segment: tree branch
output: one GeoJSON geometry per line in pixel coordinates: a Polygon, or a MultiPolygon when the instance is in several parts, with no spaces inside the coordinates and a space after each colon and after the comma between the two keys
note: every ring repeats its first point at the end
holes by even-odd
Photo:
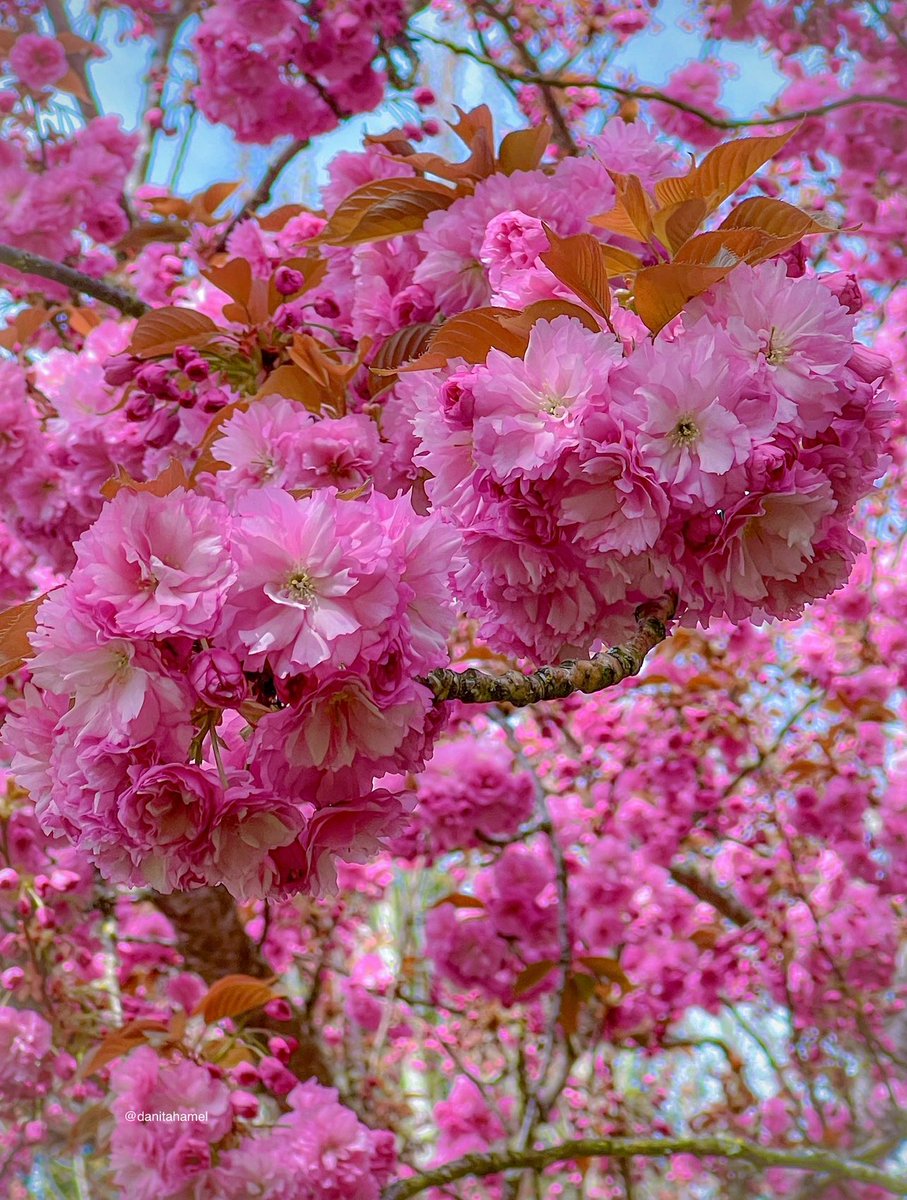
{"type": "MultiPolygon", "coordinates": [[[[95,92],[87,70],[85,59],[79,54],[67,54],[68,62],[78,78],[84,90],[84,98],[73,97],[84,120],[90,120],[100,115],[100,111],[95,92]]],[[[72,33],[73,29],[63,0],[45,0],[48,14],[53,24],[55,33],[72,33]]]]}
{"type": "Polygon", "coordinates": [[[907,1196],[907,1175],[890,1173],[865,1163],[841,1157],[828,1150],[812,1148],[798,1150],[776,1149],[725,1136],[671,1138],[651,1137],[589,1139],[570,1141],[540,1150],[502,1150],[467,1155],[410,1179],[398,1180],[383,1191],[382,1200],[408,1200],[429,1188],[443,1186],[468,1176],[483,1177],[515,1169],[542,1169],[554,1164],[578,1159],[602,1157],[625,1161],[636,1157],[661,1158],[682,1154],[703,1158],[717,1158],[744,1162],[761,1169],[776,1168],[825,1174],[833,1178],[870,1184],[896,1196],[907,1196]]]}
{"type": "Polygon", "coordinates": [[[860,105],[877,104],[907,109],[907,99],[898,95],[857,93],[810,108],[754,118],[722,118],[655,88],[644,85],[636,89],[581,76],[563,76],[529,73],[511,68],[471,49],[420,31],[418,37],[433,44],[441,46],[456,54],[465,56],[493,70],[499,75],[524,85],[562,89],[575,88],[590,88],[641,101],[659,101],[694,116],[713,127],[729,130],[796,122],[812,117],[818,117],[840,108],[860,105]]]}
{"type": "Polygon", "coordinates": [[[219,249],[223,248],[231,232],[243,219],[255,215],[260,208],[269,201],[273,189],[283,171],[296,156],[310,144],[309,139],[296,138],[268,165],[261,181],[230,222],[222,234],[218,244],[219,249]]]}
{"type": "Polygon", "coordinates": [[[699,900],[710,905],[722,916],[738,927],[742,927],[751,923],[755,918],[753,913],[731,893],[719,887],[710,880],[699,874],[692,866],[679,864],[670,868],[670,875],[673,881],[684,888],[699,900]]]}
{"type": "Polygon", "coordinates": [[[88,275],[76,269],[21,249],[0,243],[0,264],[13,268],[23,273],[42,277],[94,298],[116,309],[127,316],[138,317],[148,311],[148,306],[132,293],[115,285],[88,275]]]}
{"type": "Polygon", "coordinates": [[[495,677],[471,667],[461,672],[448,668],[435,670],[424,681],[434,694],[437,701],[458,700],[465,703],[506,703],[519,707],[547,700],[564,698],[578,691],[591,694],[615,685],[628,677],[638,674],[648,653],[668,636],[667,626],[676,610],[676,596],[667,596],[642,605],[636,610],[637,632],[628,642],[593,656],[590,660],[566,661],[557,665],[545,666],[528,676],[517,669],[495,677]]]}

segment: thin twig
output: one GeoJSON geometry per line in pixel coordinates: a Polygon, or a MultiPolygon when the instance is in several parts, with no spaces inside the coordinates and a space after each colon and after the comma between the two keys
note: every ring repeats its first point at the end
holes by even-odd
{"type": "Polygon", "coordinates": [[[907,98],[891,94],[871,94],[857,93],[813,107],[754,118],[722,118],[650,86],[627,87],[584,76],[563,76],[529,73],[511,68],[471,49],[420,31],[418,38],[443,47],[456,54],[465,56],[519,84],[564,89],[594,89],[637,100],[662,102],[698,118],[713,127],[728,130],[796,122],[809,118],[822,116],[837,109],[858,105],[878,104],[907,109],[907,98]]]}
{"type": "Polygon", "coordinates": [[[149,306],[132,293],[115,285],[88,275],[76,269],[21,249],[0,243],[0,264],[13,268],[23,273],[42,277],[94,298],[116,309],[127,316],[138,317],[149,311],[149,306]]]}
{"type": "Polygon", "coordinates": [[[260,208],[269,201],[274,187],[284,170],[295,157],[309,145],[309,139],[299,139],[293,141],[277,156],[272,160],[259,184],[229,223],[220,238],[219,248],[223,248],[229,235],[242,220],[257,213],[260,208]]]}

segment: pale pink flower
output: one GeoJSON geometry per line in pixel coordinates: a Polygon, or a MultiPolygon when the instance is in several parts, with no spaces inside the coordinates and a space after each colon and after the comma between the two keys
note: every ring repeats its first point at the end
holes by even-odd
{"type": "Polygon", "coordinates": [[[743,600],[758,606],[770,604],[776,581],[796,582],[816,556],[816,546],[823,536],[825,520],[836,508],[829,483],[821,474],[797,468],[776,491],[746,496],[726,514],[723,531],[714,551],[704,559],[703,568],[706,587],[711,592],[725,595],[729,605],[736,609],[743,600]]]}
{"type": "Polygon", "coordinates": [[[338,500],[336,493],[323,491],[299,501],[276,487],[267,487],[245,497],[237,504],[233,542],[238,574],[224,611],[224,637],[248,669],[258,670],[267,662],[278,677],[316,668],[334,655],[351,662],[361,648],[364,630],[377,629],[395,610],[399,599],[392,579],[387,575],[383,559],[381,530],[370,517],[369,503],[338,500]]]}
{"type": "Polygon", "coordinates": [[[112,1112],[114,1116],[110,1161],[117,1187],[137,1200],[159,1200],[163,1197],[192,1194],[203,1182],[212,1164],[212,1146],[230,1132],[233,1122],[229,1088],[205,1067],[185,1059],[166,1060],[155,1050],[145,1045],[117,1061],[111,1069],[112,1112]],[[126,1118],[126,1113],[158,1113],[207,1114],[206,1121],[139,1121],[126,1118]]]}
{"type": "Polygon", "coordinates": [[[533,327],[524,359],[513,358],[494,348],[488,355],[485,368],[476,378],[473,389],[475,399],[474,456],[477,465],[484,467],[502,484],[518,475],[533,478],[545,473],[565,448],[576,444],[579,438],[577,423],[585,405],[607,396],[610,373],[621,359],[621,347],[611,335],[592,333],[573,317],[561,316],[552,321],[538,321],[533,327]]]}
{"type": "Polygon", "coordinates": [[[130,851],[146,882],[160,893],[215,881],[210,869],[214,850],[211,833],[223,804],[223,790],[216,773],[203,767],[173,763],[149,767],[136,777],[134,783],[119,798],[117,815],[125,833],[130,851]]]}
{"type": "Polygon", "coordinates": [[[277,789],[292,788],[296,793],[315,798],[322,783],[333,791],[340,780],[355,793],[368,790],[374,777],[396,769],[409,769],[418,766],[406,756],[412,732],[423,730],[432,701],[427,688],[409,679],[406,692],[386,701],[375,696],[367,679],[350,671],[335,674],[306,695],[298,704],[265,716],[259,723],[252,742],[254,755],[266,781],[277,789]]]}
{"type": "Polygon", "coordinates": [[[595,414],[585,423],[583,444],[578,456],[570,455],[564,462],[565,480],[559,503],[559,524],[596,551],[625,555],[639,553],[655,545],[665,525],[669,511],[668,495],[651,472],[644,467],[634,446],[610,416],[595,414]]]}
{"type": "Polygon", "coordinates": [[[178,719],[188,710],[189,695],[184,684],[165,671],[158,651],[151,644],[122,637],[106,638],[89,624],[85,614],[74,608],[71,590],[65,587],[49,596],[39,609],[39,623],[30,640],[38,653],[29,661],[33,681],[49,692],[69,695],[73,701],[60,726],[77,730],[79,737],[113,730],[128,731],[137,742],[153,736],[162,724],[178,719]]]}
{"type": "Polygon", "coordinates": [[[738,355],[757,373],[757,378],[789,405],[779,416],[808,436],[825,429],[842,406],[834,385],[852,354],[854,317],[820,281],[809,277],[789,278],[782,262],[768,262],[755,268],[740,264],[712,293],[689,308],[691,321],[699,311],[707,313],[711,321],[723,323],[738,355]]]}
{"type": "Polygon", "coordinates": [[[216,488],[220,494],[233,495],[250,487],[272,484],[289,488],[299,486],[296,476],[296,441],[315,420],[299,402],[276,395],[269,395],[251,404],[247,410],[234,413],[222,426],[222,433],[214,445],[213,452],[218,460],[227,464],[229,469],[218,471],[216,478],[216,488]]]}
{"type": "Polygon", "coordinates": [[[94,526],[76,542],[77,566],[71,581],[75,605],[111,636],[157,637],[180,633],[198,637],[210,636],[217,626],[224,597],[236,574],[228,548],[229,514],[222,503],[179,488],[164,497],[124,489],[104,508],[94,526]]]}
{"type": "Polygon", "coordinates": [[[266,791],[255,788],[253,784],[231,773],[231,787],[226,791],[218,814],[217,823],[211,831],[212,855],[211,878],[221,883],[241,902],[267,897],[275,887],[278,871],[270,852],[276,848],[290,845],[297,839],[305,824],[306,811],[311,811],[310,805],[300,806],[266,791]]]}
{"type": "Polygon", "coordinates": [[[401,831],[406,818],[406,811],[399,797],[383,789],[378,789],[366,795],[323,807],[314,813],[299,840],[292,845],[275,849],[271,854],[279,870],[278,887],[288,894],[303,891],[317,895],[334,894],[337,889],[336,865],[338,859],[356,863],[367,863],[386,847],[386,839],[401,831]]]}
{"type": "Polygon", "coordinates": [[[643,465],[649,467],[675,498],[698,499],[714,504],[727,485],[726,477],[733,467],[744,462],[752,446],[752,435],[731,410],[735,394],[731,362],[714,336],[685,334],[672,343],[663,340],[654,346],[637,349],[622,380],[631,394],[622,404],[627,421],[638,422],[637,444],[643,465]]]}

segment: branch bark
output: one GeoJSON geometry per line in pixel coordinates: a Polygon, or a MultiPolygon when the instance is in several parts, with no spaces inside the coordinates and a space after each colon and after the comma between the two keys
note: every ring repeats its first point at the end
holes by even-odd
{"type": "Polygon", "coordinates": [[[868,1164],[839,1156],[828,1150],[813,1148],[799,1150],[777,1149],[726,1136],[654,1137],[585,1139],[567,1142],[540,1150],[504,1150],[470,1154],[411,1178],[395,1182],[384,1190],[381,1200],[407,1200],[432,1187],[442,1187],[468,1176],[483,1177],[515,1169],[543,1169],[556,1163],[602,1157],[624,1162],[636,1157],[662,1158],[685,1154],[704,1159],[715,1158],[745,1163],[760,1169],[778,1168],[823,1174],[832,1178],[870,1184],[896,1196],[907,1196],[907,1175],[890,1173],[868,1164]]]}
{"type": "Polygon", "coordinates": [[[63,285],[75,292],[90,296],[114,308],[126,316],[139,317],[148,311],[148,306],[132,293],[115,285],[88,275],[76,269],[21,249],[0,243],[0,264],[13,268],[25,274],[35,275],[63,285]]]}
{"type": "MultiPolygon", "coordinates": [[[[274,972],[245,930],[233,900],[224,888],[207,888],[194,891],[164,895],[153,894],[148,897],[175,927],[179,948],[187,969],[198,974],[210,985],[226,975],[237,973],[264,979],[273,978],[274,972]]],[[[261,1012],[255,1023],[278,1035],[291,1034],[299,1043],[288,1066],[302,1081],[313,1076],[329,1087],[333,1083],[330,1069],[307,1018],[300,1013],[291,1022],[276,1021],[261,1012]]]]}
{"type": "Polygon", "coordinates": [[[648,653],[668,636],[668,625],[676,610],[676,596],[667,596],[640,606],[636,611],[637,632],[628,642],[593,656],[590,660],[566,661],[556,665],[545,666],[528,675],[516,670],[494,676],[470,667],[461,672],[448,668],[435,670],[424,681],[438,701],[458,700],[465,703],[505,703],[518,707],[553,699],[562,699],[578,691],[589,694],[608,688],[639,672],[648,653]]]}
{"type": "Polygon", "coordinates": [[[738,927],[742,927],[751,923],[755,918],[753,913],[731,893],[720,888],[710,880],[701,875],[691,866],[680,864],[670,868],[670,874],[673,881],[684,888],[699,900],[710,905],[722,916],[738,927]]]}

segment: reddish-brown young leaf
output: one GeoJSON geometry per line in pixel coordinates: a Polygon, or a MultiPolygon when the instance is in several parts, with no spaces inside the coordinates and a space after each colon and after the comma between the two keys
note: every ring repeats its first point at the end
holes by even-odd
{"type": "Polygon", "coordinates": [[[49,593],[44,593],[38,597],[10,608],[0,614],[0,678],[4,677],[17,669],[35,653],[28,638],[30,634],[36,628],[38,608],[49,593]]]}
{"type": "Polygon", "coordinates": [[[40,306],[33,306],[22,310],[10,319],[6,327],[0,331],[0,346],[11,351],[17,345],[24,346],[33,336],[59,309],[40,306]]]}
{"type": "Polygon", "coordinates": [[[674,258],[674,263],[687,263],[715,267],[733,266],[737,261],[749,261],[749,256],[759,251],[769,242],[774,241],[763,231],[754,227],[711,231],[693,237],[680,248],[674,258]]]}
{"type": "Polygon", "coordinates": [[[569,1037],[575,1035],[578,1029],[580,1011],[582,1004],[582,1000],[575,976],[571,975],[567,980],[562,994],[559,1020],[564,1033],[569,1037]]]}
{"type": "Polygon", "coordinates": [[[647,242],[652,235],[652,218],[655,212],[655,205],[645,191],[639,178],[634,175],[624,176],[614,172],[609,172],[614,182],[617,196],[615,206],[607,212],[589,218],[591,224],[641,242],[647,242]]]}
{"type": "Polygon", "coordinates": [[[205,215],[212,216],[220,208],[222,204],[234,194],[239,186],[239,181],[221,182],[212,184],[202,193],[194,199],[194,204],[198,206],[205,215]]]}
{"type": "Polygon", "coordinates": [[[111,1063],[146,1042],[149,1034],[166,1032],[167,1026],[163,1020],[140,1019],[128,1023],[120,1029],[110,1031],[91,1055],[82,1064],[78,1073],[80,1078],[86,1078],[98,1072],[111,1063]]]}
{"type": "Polygon", "coordinates": [[[138,319],[128,349],[131,354],[144,359],[169,355],[180,345],[203,346],[219,334],[218,328],[208,316],[191,309],[168,306],[150,311],[138,319]]]}
{"type": "Polygon", "coordinates": [[[483,307],[455,315],[438,328],[431,338],[427,351],[412,363],[399,369],[400,373],[444,367],[451,358],[461,358],[470,363],[484,362],[490,349],[497,348],[514,357],[519,357],[525,352],[529,336],[507,326],[507,318],[517,315],[515,311],[494,307],[483,307]]]}
{"type": "MultiPolygon", "coordinates": [[[[679,204],[691,196],[691,174],[682,176],[672,177],[657,181],[654,186],[654,192],[657,203],[663,209],[675,204],[679,204]]],[[[690,170],[695,171],[695,163],[693,163],[690,170]]]]}
{"type": "Polygon", "coordinates": [[[147,481],[136,481],[123,467],[119,468],[118,474],[105,482],[100,489],[101,493],[106,499],[111,500],[123,489],[135,492],[145,492],[161,497],[169,494],[178,488],[188,488],[190,484],[182,463],[175,458],[171,458],[168,467],[155,478],[147,481]]]}
{"type": "Polygon", "coordinates": [[[623,970],[619,962],[616,958],[601,956],[584,956],[578,960],[580,964],[597,977],[605,979],[618,984],[624,992],[633,990],[634,986],[623,970]]]}
{"type": "Polygon", "coordinates": [[[544,228],[551,248],[540,255],[541,260],[556,277],[569,288],[586,304],[606,320],[610,317],[611,308],[611,293],[605,256],[601,243],[594,235],[583,233],[563,239],[545,224],[544,228]]]}
{"type": "Polygon", "coordinates": [[[610,275],[619,277],[633,274],[642,267],[642,260],[637,256],[627,251],[604,243],[602,249],[603,262],[610,275]]]}
{"type": "Polygon", "coordinates": [[[431,212],[448,207],[457,196],[455,190],[439,182],[420,178],[395,178],[371,183],[356,190],[340,204],[319,236],[321,243],[342,246],[356,245],[360,242],[391,237],[420,229],[426,218],[431,212]]]}
{"type": "Polygon", "coordinates": [[[462,893],[452,893],[444,896],[428,907],[432,909],[437,908],[445,904],[450,904],[457,908],[485,909],[485,905],[478,897],[462,893]]]}
{"type": "Polygon", "coordinates": [[[455,122],[448,122],[450,128],[468,148],[472,148],[476,139],[480,137],[487,141],[490,146],[494,144],[493,116],[488,104],[482,104],[471,110],[465,111],[457,105],[453,105],[460,119],[455,122]]]}
{"type": "Polygon", "coordinates": [[[369,391],[373,397],[392,385],[400,367],[417,359],[428,347],[431,337],[437,327],[431,323],[424,322],[411,325],[398,330],[384,341],[376,353],[370,365],[369,391]]]}
{"type": "Polygon", "coordinates": [[[690,239],[706,215],[706,204],[700,197],[690,197],[657,212],[653,217],[653,227],[655,234],[672,255],[690,239]]]}
{"type": "Polygon", "coordinates": [[[193,1015],[201,1015],[208,1024],[224,1019],[235,1017],[262,1006],[277,995],[270,984],[260,979],[241,974],[232,974],[216,981],[193,1011],[193,1015]]]}
{"type": "Polygon", "coordinates": [[[502,140],[498,155],[500,172],[508,176],[517,170],[526,171],[535,170],[540,164],[551,141],[552,129],[550,122],[546,120],[536,126],[508,133],[502,140]]]}
{"type": "Polygon", "coordinates": [[[690,194],[701,197],[706,203],[708,212],[714,211],[722,201],[732,194],[763,165],[788,143],[798,130],[797,126],[778,135],[737,139],[718,146],[707,154],[700,164],[690,175],[690,194]]]}
{"type": "Polygon", "coordinates": [[[225,406],[214,415],[198,447],[199,455],[191,471],[190,480],[192,484],[202,473],[215,473],[229,465],[218,459],[213,448],[221,435],[221,428],[234,414],[247,410],[252,402],[251,398],[246,397],[225,406]]]}
{"type": "Polygon", "coordinates": [[[330,390],[327,384],[319,384],[308,371],[304,370],[295,363],[281,365],[271,373],[257,392],[254,399],[259,399],[269,395],[279,395],[303,404],[312,413],[321,413],[325,403],[330,401],[330,390]]]}
{"type": "Polygon", "coordinates": [[[634,286],[635,310],[653,334],[657,333],[683,309],[689,300],[702,293],[726,276],[732,267],[707,267],[696,264],[670,263],[646,268],[637,273],[634,286]]]}
{"type": "Polygon", "coordinates": [[[593,315],[585,308],[564,299],[554,298],[534,302],[522,310],[512,313],[506,321],[507,325],[516,331],[524,332],[527,339],[534,324],[540,320],[551,321],[560,316],[569,316],[578,320],[592,332],[598,333],[602,330],[593,315]]]}
{"type": "Polygon", "coordinates": [[[517,998],[533,990],[549,976],[557,967],[557,962],[552,960],[540,960],[530,964],[518,973],[514,982],[513,993],[517,998]]]}
{"type": "MultiPolygon", "coordinates": [[[[743,201],[735,207],[721,223],[719,229],[757,228],[775,238],[800,237],[808,235],[835,232],[836,228],[832,222],[819,220],[797,207],[782,201],[765,197],[755,197],[743,201]]],[[[852,226],[845,231],[854,231],[852,226]]]]}
{"type": "Polygon", "coordinates": [[[286,204],[278,207],[264,216],[257,219],[261,228],[269,232],[277,232],[283,229],[289,220],[302,213],[313,211],[300,204],[286,204]]]}
{"type": "Polygon", "coordinates": [[[399,368],[400,373],[444,367],[451,359],[459,357],[470,363],[483,363],[491,349],[497,349],[512,357],[522,357],[526,350],[532,326],[539,320],[552,320],[561,315],[571,316],[581,321],[590,331],[601,332],[592,313],[578,305],[559,298],[535,302],[520,311],[490,306],[472,310],[456,315],[439,327],[432,337],[427,349],[416,361],[399,368]]]}

